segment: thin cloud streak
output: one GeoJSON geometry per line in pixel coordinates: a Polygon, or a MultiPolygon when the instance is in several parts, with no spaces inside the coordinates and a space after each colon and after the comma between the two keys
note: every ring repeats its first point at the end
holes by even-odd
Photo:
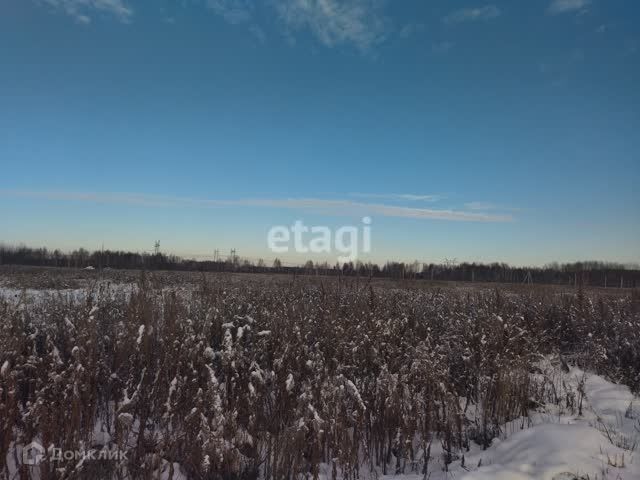
{"type": "Polygon", "coordinates": [[[419,201],[436,202],[446,198],[440,195],[433,195],[411,194],[396,194],[392,193],[388,194],[362,193],[349,193],[349,197],[366,198],[372,198],[383,199],[398,200],[419,201]]]}
{"type": "Polygon", "coordinates": [[[501,206],[490,202],[477,201],[473,201],[464,204],[465,208],[469,210],[476,211],[503,210],[501,211],[519,211],[519,208],[501,206]]]}
{"type": "Polygon", "coordinates": [[[132,193],[108,193],[0,190],[0,196],[49,200],[73,201],[133,205],[148,207],[195,207],[206,208],[239,207],[282,208],[310,211],[318,214],[333,215],[378,215],[387,217],[476,222],[513,222],[513,216],[507,215],[445,209],[431,209],[358,202],[347,200],[332,200],[312,198],[259,199],[238,199],[232,200],[210,199],[201,199],[132,193]]]}
{"type": "Polygon", "coordinates": [[[41,2],[65,13],[73,18],[78,22],[82,24],[89,24],[92,20],[91,16],[95,11],[107,13],[115,16],[121,21],[125,23],[129,22],[133,15],[133,9],[126,4],[123,0],[40,0],[41,2]]]}
{"type": "Polygon", "coordinates": [[[495,209],[498,207],[497,206],[491,203],[487,202],[473,201],[475,202],[469,202],[464,204],[467,209],[472,210],[490,210],[495,209]]]}
{"type": "Polygon", "coordinates": [[[571,12],[581,11],[588,7],[590,3],[590,0],[553,0],[549,6],[547,12],[552,15],[556,15],[571,12]]]}
{"type": "Polygon", "coordinates": [[[491,4],[475,8],[465,8],[458,10],[452,12],[443,18],[443,22],[447,24],[452,24],[473,21],[484,21],[496,18],[501,15],[501,11],[496,5],[491,4]]]}

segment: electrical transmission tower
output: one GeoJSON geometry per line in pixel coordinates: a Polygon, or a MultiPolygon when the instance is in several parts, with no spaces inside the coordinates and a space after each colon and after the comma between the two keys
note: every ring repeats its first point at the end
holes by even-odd
{"type": "Polygon", "coordinates": [[[160,241],[158,240],[156,240],[154,246],[154,251],[155,255],[158,255],[160,250],[160,241]]]}

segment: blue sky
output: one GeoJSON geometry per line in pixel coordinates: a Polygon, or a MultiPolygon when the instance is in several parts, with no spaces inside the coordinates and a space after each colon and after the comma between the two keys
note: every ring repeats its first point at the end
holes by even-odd
{"type": "MultiPolygon", "coordinates": [[[[159,238],[165,251],[193,257],[236,248],[240,256],[274,258],[266,243],[268,228],[301,220],[308,225],[359,225],[363,214],[372,216],[372,252],[363,259],[503,261],[521,265],[587,259],[640,262],[640,3],[633,1],[544,0],[527,2],[344,0],[208,0],[158,1],[104,0],[4,0],[0,6],[0,242],[68,249],[105,247],[148,251],[159,238]]],[[[277,255],[294,263],[301,255],[277,255]]]]}

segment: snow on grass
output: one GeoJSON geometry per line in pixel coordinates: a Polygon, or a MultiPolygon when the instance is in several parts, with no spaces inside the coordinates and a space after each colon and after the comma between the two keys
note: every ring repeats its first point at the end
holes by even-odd
{"type": "Polygon", "coordinates": [[[640,435],[640,414],[632,405],[640,403],[639,399],[632,394],[626,386],[612,383],[597,375],[590,375],[577,368],[573,368],[557,380],[576,389],[584,375],[584,395],[583,416],[555,415],[554,408],[549,409],[554,415],[538,415],[533,413],[531,417],[534,423],[543,422],[513,434],[503,441],[497,440],[486,451],[470,456],[466,459],[467,466],[471,471],[459,478],[466,480],[572,480],[576,479],[623,480],[640,479],[640,459],[638,455],[638,439],[640,435]]]}
{"type": "MultiPolygon", "coordinates": [[[[439,449],[435,448],[436,457],[431,461],[428,479],[436,480],[640,480],[640,407],[640,398],[634,396],[626,386],[612,383],[600,376],[588,374],[577,368],[571,368],[568,373],[546,372],[557,375],[556,382],[576,389],[584,375],[584,393],[583,416],[560,413],[555,405],[548,405],[538,412],[530,412],[531,426],[522,428],[522,419],[517,419],[504,426],[502,439],[495,439],[490,447],[484,451],[474,443],[465,458],[464,467],[459,460],[450,465],[448,473],[443,470],[436,456],[439,449]]],[[[378,477],[388,480],[415,480],[424,479],[423,475],[389,475],[378,477]]]]}
{"type": "MultiPolygon", "coordinates": [[[[95,297],[99,288],[113,296],[120,294],[129,295],[135,290],[136,285],[128,283],[111,283],[107,281],[96,282],[94,291],[86,288],[18,288],[7,286],[0,284],[0,298],[10,303],[15,304],[20,302],[31,304],[43,303],[51,297],[61,296],[66,299],[76,301],[81,301],[86,299],[88,295],[95,297]]],[[[97,310],[91,310],[90,315],[95,314],[97,310]]]]}
{"type": "Polygon", "coordinates": [[[0,376],[4,377],[8,375],[10,364],[8,360],[5,360],[1,367],[0,368],[0,376]]]}
{"type": "MultiPolygon", "coordinates": [[[[577,368],[572,368],[566,373],[559,371],[558,366],[548,363],[543,366],[544,375],[553,380],[564,393],[582,388],[584,392],[582,415],[568,413],[556,405],[550,404],[531,412],[526,420],[516,419],[503,426],[501,437],[494,440],[489,448],[483,451],[479,445],[472,443],[470,451],[465,454],[464,463],[459,459],[450,464],[446,472],[442,462],[439,441],[434,439],[431,461],[427,478],[431,480],[625,480],[640,479],[640,408],[640,399],[632,394],[626,386],[612,383],[600,376],[586,373],[577,368]]],[[[158,478],[188,478],[178,463],[171,464],[163,460],[158,478]]],[[[379,471],[370,473],[362,469],[362,480],[371,478],[391,480],[423,480],[425,475],[381,475],[379,471]]],[[[132,414],[122,412],[116,417],[121,425],[131,427],[133,423],[132,414]]],[[[320,478],[326,480],[332,478],[330,465],[322,464],[320,478]]],[[[291,391],[295,383],[291,373],[286,380],[286,389],[291,391]]],[[[356,395],[355,387],[347,380],[346,385],[351,394],[356,395]]],[[[101,445],[110,440],[99,433],[101,445]]],[[[10,367],[6,363],[1,369],[5,375],[10,367]]],[[[177,382],[174,378],[170,391],[174,392],[177,382]]],[[[12,460],[8,454],[6,460],[11,464],[12,460]]],[[[129,400],[125,393],[124,406],[129,400]]]]}
{"type": "Polygon", "coordinates": [[[630,460],[631,454],[613,445],[600,431],[582,422],[578,424],[548,424],[538,425],[521,431],[504,441],[497,441],[487,451],[467,459],[471,463],[477,459],[486,465],[463,476],[462,480],[530,480],[534,479],[547,480],[582,478],[609,478],[614,479],[637,478],[640,473],[636,465],[623,465],[623,458],[630,460]]]}

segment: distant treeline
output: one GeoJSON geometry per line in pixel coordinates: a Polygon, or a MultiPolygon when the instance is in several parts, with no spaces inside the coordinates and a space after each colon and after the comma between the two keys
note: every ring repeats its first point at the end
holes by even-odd
{"type": "Polygon", "coordinates": [[[381,266],[374,263],[353,262],[331,265],[326,262],[314,262],[310,260],[299,266],[286,266],[278,258],[268,265],[262,258],[254,262],[234,255],[222,260],[191,260],[161,253],[142,253],[122,251],[102,250],[90,252],[82,248],[71,252],[64,252],[56,249],[4,246],[0,245],[0,265],[20,265],[96,269],[132,269],[198,271],[221,271],[255,273],[278,273],[355,276],[406,279],[422,279],[436,281],[456,281],[551,284],[566,285],[581,285],[624,288],[634,288],[640,285],[640,268],[611,262],[590,261],[560,264],[554,263],[541,267],[514,267],[502,262],[489,264],[446,261],[442,264],[413,262],[409,263],[390,261],[381,266]]]}

